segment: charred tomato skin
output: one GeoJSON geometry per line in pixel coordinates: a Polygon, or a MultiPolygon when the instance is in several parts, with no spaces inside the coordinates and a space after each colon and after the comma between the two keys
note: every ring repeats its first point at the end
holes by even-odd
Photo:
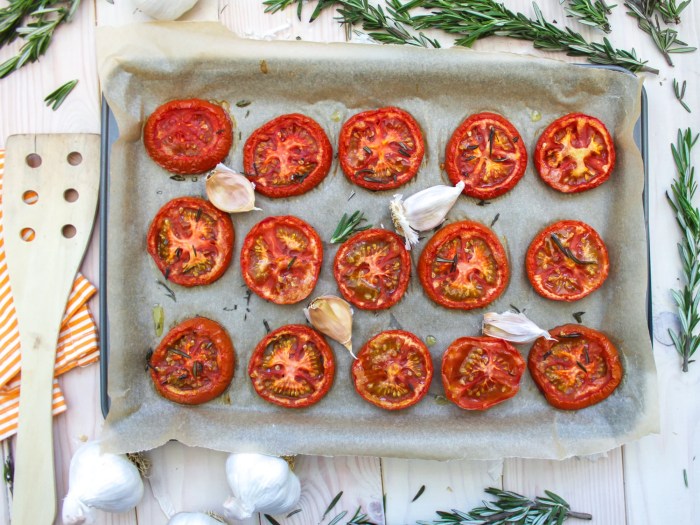
{"type": "Polygon", "coordinates": [[[517,394],[522,376],[526,368],[525,361],[515,347],[507,341],[490,337],[462,337],[452,342],[443,355],[441,373],[446,397],[462,409],[469,410],[486,410],[511,398],[517,394]]]}
{"type": "Polygon", "coordinates": [[[566,324],[548,331],[557,341],[549,341],[543,338],[536,340],[531,349],[528,358],[528,366],[531,376],[551,406],[564,410],[579,410],[600,402],[610,396],[621,382],[623,375],[623,368],[616,348],[606,335],[596,330],[577,324],[566,324]]]}
{"type": "Polygon", "coordinates": [[[317,282],[323,261],[322,242],[317,232],[309,224],[295,216],[274,216],[264,219],[255,225],[245,237],[241,253],[241,262],[243,277],[246,284],[254,293],[264,299],[277,304],[294,304],[306,299],[311,293],[317,282]]]}
{"type": "Polygon", "coordinates": [[[300,195],[317,186],[328,174],[332,160],[332,146],[323,128],[313,118],[297,113],[280,116],[266,123],[252,133],[245,143],[243,152],[245,172],[256,186],[254,191],[271,198],[281,198],[300,195]]]}
{"type": "Polygon", "coordinates": [[[581,299],[601,287],[609,273],[609,258],[607,249],[600,235],[590,226],[580,221],[572,220],[564,220],[551,224],[541,231],[532,241],[526,254],[526,270],[528,278],[536,292],[540,295],[551,300],[571,302],[581,299]],[[556,236],[560,243],[574,255],[580,263],[566,255],[551,237],[556,236]]]}
{"type": "Polygon", "coordinates": [[[359,232],[343,243],[338,250],[334,262],[334,275],[340,291],[346,300],[359,308],[366,310],[380,310],[389,308],[398,303],[403,296],[408,286],[411,270],[411,260],[401,237],[394,233],[383,229],[376,228],[359,232]],[[362,295],[362,288],[367,292],[362,295]],[[363,269],[367,271],[360,275],[363,269]],[[355,282],[361,283],[355,286],[355,282]],[[372,297],[373,292],[376,296],[372,297]]]}
{"type": "Polygon", "coordinates": [[[233,143],[233,125],[227,112],[220,106],[204,100],[194,98],[170,101],[160,106],[148,117],[143,130],[143,139],[146,150],[151,158],[159,165],[170,172],[181,174],[195,174],[204,172],[212,169],[227,156],[233,143]]]}
{"type": "Polygon", "coordinates": [[[216,208],[207,201],[198,197],[181,197],[172,200],[162,206],[151,223],[147,235],[147,250],[166,279],[181,286],[188,287],[210,284],[222,276],[231,262],[235,234],[230,216],[216,208]]]}
{"type": "Polygon", "coordinates": [[[214,321],[201,317],[195,317],[182,322],[169,331],[149,358],[149,371],[156,391],[164,398],[181,404],[192,405],[205,403],[221,395],[229,386],[234,375],[235,355],[234,348],[230,338],[222,326],[214,321]]]}
{"type": "Polygon", "coordinates": [[[304,408],[316,403],[327,394],[333,382],[335,373],[335,364],[333,354],[328,344],[320,334],[311,328],[303,325],[286,325],[273,331],[260,341],[253,352],[249,364],[248,373],[257,394],[268,402],[287,408],[304,408]]]}
{"type": "Polygon", "coordinates": [[[407,408],[416,404],[427,394],[433,375],[433,365],[431,356],[426,345],[414,334],[401,330],[388,330],[380,333],[370,339],[362,348],[353,362],[351,369],[353,383],[358,394],[367,401],[380,408],[393,411],[407,408]]]}
{"type": "Polygon", "coordinates": [[[423,135],[418,122],[405,110],[395,107],[384,107],[379,109],[366,111],[354,115],[343,124],[339,136],[338,156],[341,167],[347,178],[353,183],[370,190],[384,190],[397,188],[415,177],[420,167],[425,151],[423,135]]]}
{"type": "Polygon", "coordinates": [[[615,166],[616,154],[613,139],[604,124],[594,117],[580,113],[572,113],[559,118],[550,124],[541,135],[535,147],[534,162],[537,170],[543,181],[555,190],[565,193],[576,193],[586,191],[599,186],[608,180],[615,166]]]}
{"type": "Polygon", "coordinates": [[[498,114],[486,112],[471,115],[461,123],[453,133],[446,146],[445,169],[452,183],[456,185],[462,180],[465,184],[463,194],[476,198],[485,200],[494,198],[504,194],[512,189],[524,175],[527,165],[527,150],[520,134],[510,121],[498,114]]]}
{"type": "Polygon", "coordinates": [[[505,250],[493,231],[479,223],[471,221],[460,221],[443,227],[428,241],[419,258],[418,271],[420,282],[427,296],[436,303],[448,308],[467,310],[484,307],[497,299],[506,288],[509,280],[510,270],[505,250]]]}

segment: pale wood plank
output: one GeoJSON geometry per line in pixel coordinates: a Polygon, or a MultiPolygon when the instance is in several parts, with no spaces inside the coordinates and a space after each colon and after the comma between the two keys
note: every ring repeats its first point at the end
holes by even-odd
{"type": "Polygon", "coordinates": [[[595,523],[601,525],[621,525],[626,523],[622,461],[622,451],[618,448],[608,453],[607,457],[587,458],[574,458],[564,461],[512,459],[507,460],[504,467],[503,488],[514,491],[529,497],[544,496],[544,490],[555,492],[569,502],[574,511],[593,513],[595,523]]]}
{"type": "Polygon", "coordinates": [[[418,520],[437,520],[436,510],[449,511],[453,509],[467,510],[480,503],[484,496],[483,489],[489,486],[501,487],[502,461],[481,461],[461,460],[442,462],[423,460],[407,460],[391,458],[382,458],[382,472],[386,502],[386,520],[388,524],[414,523],[418,520]],[[416,500],[412,501],[422,486],[426,486],[423,494],[416,500]]]}
{"type": "MultiPolygon", "coordinates": [[[[274,516],[285,525],[305,525],[313,523],[326,523],[342,512],[347,510],[347,514],[341,523],[346,523],[360,507],[370,520],[380,525],[384,523],[382,507],[382,483],[379,458],[355,457],[339,457],[297,456],[295,470],[300,479],[302,491],[299,506],[302,511],[287,519],[284,515],[274,516]],[[322,521],[322,516],[335,496],[342,490],[343,494],[338,502],[322,521]]],[[[267,520],[261,518],[261,523],[267,525],[267,520]]]]}

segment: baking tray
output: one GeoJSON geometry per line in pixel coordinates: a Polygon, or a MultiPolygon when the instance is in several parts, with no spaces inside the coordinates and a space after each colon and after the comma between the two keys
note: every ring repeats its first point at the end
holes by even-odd
{"type": "MultiPolygon", "coordinates": [[[[101,230],[103,234],[101,247],[102,253],[101,261],[102,283],[106,287],[107,279],[107,234],[106,230],[109,219],[108,203],[109,187],[109,157],[111,145],[117,137],[116,121],[111,117],[109,109],[105,104],[103,109],[104,143],[103,181],[102,192],[103,200],[101,230]]],[[[648,149],[647,144],[646,113],[646,95],[642,92],[641,96],[640,113],[635,129],[635,140],[641,152],[644,163],[644,190],[643,194],[644,214],[644,219],[648,226],[647,187],[647,174],[646,170],[648,149]]],[[[109,400],[107,396],[107,376],[109,349],[105,349],[105,358],[102,365],[102,407],[105,415],[109,409],[109,400]]],[[[101,298],[101,314],[103,331],[101,339],[105,342],[109,341],[109,316],[106,310],[106,301],[107,293],[102,293],[101,298]]],[[[651,331],[650,314],[650,288],[647,284],[647,325],[651,331]]],[[[649,258],[648,249],[648,227],[647,228],[647,259],[649,258]]],[[[650,274],[647,274],[647,282],[650,274]]],[[[639,292],[644,291],[640,287],[639,292]]]]}

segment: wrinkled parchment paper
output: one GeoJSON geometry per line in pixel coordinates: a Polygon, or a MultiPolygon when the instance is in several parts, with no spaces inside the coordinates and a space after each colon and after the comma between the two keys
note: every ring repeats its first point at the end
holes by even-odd
{"type": "MultiPolygon", "coordinates": [[[[112,151],[109,214],[108,286],[110,335],[109,391],[112,407],[102,436],[110,448],[120,452],[150,449],[174,438],[186,444],[228,451],[255,451],[275,454],[364,455],[435,459],[519,457],[560,458],[603,451],[658,429],[655,371],[645,313],[647,271],[646,240],[642,208],[643,166],[631,132],[640,112],[640,80],[630,75],[505,54],[485,54],[462,49],[429,50],[406,47],[239,40],[218,24],[164,23],[98,30],[99,69],[104,93],[117,119],[121,136],[112,151]],[[434,184],[449,183],[440,168],[446,142],[457,125],[472,112],[493,111],[507,116],[520,132],[530,155],[540,133],[553,119],[570,112],[585,112],[603,120],[614,136],[618,162],[610,181],[590,192],[566,196],[550,189],[537,177],[531,162],[523,179],[513,191],[484,205],[463,195],[447,218],[449,222],[468,218],[491,224],[506,246],[513,274],[505,294],[487,309],[502,312],[514,305],[545,329],[573,321],[572,313],[582,311],[585,324],[607,332],[619,349],[626,372],[622,384],[606,402],[573,413],[550,408],[526,372],[518,396],[483,413],[467,412],[444,402],[439,370],[442,353],[456,337],[479,334],[483,311],[459,312],[440,308],[425,297],[414,271],[422,246],[413,249],[414,274],[407,295],[395,308],[379,313],[355,312],[354,343],[356,350],[378,331],[399,327],[438,341],[431,347],[436,373],[429,396],[412,408],[394,414],[372,406],[357,395],[350,381],[351,355],[338,344],[332,343],[337,361],[335,383],[327,396],[315,406],[293,411],[269,404],[256,395],[245,371],[252,350],[266,332],[263,319],[274,329],[286,323],[304,323],[303,305],[277,306],[252,295],[248,301],[239,266],[242,239],[255,223],[270,215],[296,214],[313,225],[325,241],[322,275],[311,297],[338,293],[331,269],[337,246],[327,242],[342,213],[362,209],[373,224],[391,227],[387,204],[394,193],[409,195],[434,184]],[[426,158],[417,178],[399,190],[374,193],[349,184],[334,160],[330,173],[320,186],[305,195],[285,200],[257,199],[262,211],[233,216],[236,233],[233,263],[223,278],[209,286],[186,290],[170,283],[178,302],[168,298],[156,281],[164,279],[144,249],[149,223],[159,208],[174,196],[205,195],[202,176],[178,182],[148,158],[139,136],[144,120],[160,103],[190,96],[229,102],[236,128],[234,146],[226,164],[242,171],[242,144],[254,129],[282,113],[300,112],[315,118],[327,132],[335,150],[340,126],[352,113],[394,104],[414,114],[426,137],[426,158]],[[164,306],[166,331],[189,316],[202,315],[222,323],[234,341],[237,358],[234,381],[226,394],[202,406],[184,407],[157,396],[144,367],[147,350],[158,345],[152,318],[153,305],[164,306]],[[599,291],[573,305],[549,301],[537,295],[526,280],[523,260],[530,241],[545,225],[565,218],[588,222],[602,235],[610,251],[611,276],[599,291]],[[252,102],[243,108],[235,104],[245,100],[252,102]]],[[[530,345],[520,345],[524,357],[530,345]]]]}

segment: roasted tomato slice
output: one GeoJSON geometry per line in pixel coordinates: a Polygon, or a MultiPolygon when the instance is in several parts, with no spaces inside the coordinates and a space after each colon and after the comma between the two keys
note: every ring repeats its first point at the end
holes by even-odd
{"type": "Polygon", "coordinates": [[[531,243],[526,256],[527,275],[537,293],[547,298],[560,301],[575,301],[588,295],[600,287],[608,276],[609,270],[609,261],[607,249],[602,239],[592,227],[580,221],[568,220],[552,224],[539,233],[531,243]]]}
{"type": "Polygon", "coordinates": [[[262,298],[278,304],[291,304],[296,303],[308,297],[317,282],[323,259],[322,242],[316,231],[307,223],[294,216],[267,217],[253,227],[244,240],[241,256],[241,263],[244,280],[250,289],[262,298]]]}
{"type": "Polygon", "coordinates": [[[371,229],[357,233],[341,245],[336,255],[334,263],[334,275],[343,297],[357,307],[368,310],[379,310],[391,307],[401,299],[407,288],[410,277],[411,267],[410,256],[405,248],[402,238],[391,232],[381,229],[371,229]]]}
{"type": "Polygon", "coordinates": [[[524,174],[527,166],[527,152],[520,134],[508,120],[497,114],[485,112],[469,116],[454,132],[446,146],[445,168],[450,180],[456,185],[461,181],[465,182],[464,194],[481,199],[489,199],[502,195],[514,187],[524,174]]]}
{"type": "Polygon", "coordinates": [[[221,325],[207,318],[197,317],[184,321],[169,332],[150,356],[148,362],[151,377],[157,392],[167,399],[184,404],[199,404],[209,401],[223,393],[228,387],[234,375],[234,347],[228,335],[221,325]]]}
{"type": "Polygon", "coordinates": [[[525,361],[517,350],[509,342],[489,337],[465,337],[455,340],[445,351],[442,361],[442,379],[446,397],[461,408],[468,410],[485,410],[514,396],[518,392],[520,381],[525,369],[525,361]]]}
{"type": "Polygon", "coordinates": [[[383,190],[396,188],[410,180],[417,174],[424,155],[424,139],[419,125],[409,113],[396,107],[386,107],[356,114],[344,123],[340,132],[338,153],[341,167],[350,181],[362,187],[372,190],[383,190]]]}
{"type": "Polygon", "coordinates": [[[212,169],[227,156],[232,145],[233,139],[232,122],[226,111],[220,106],[200,99],[173,100],[158,107],[147,119],[143,132],[144,145],[151,158],[162,167],[171,172],[186,174],[200,173],[212,169]]]}
{"type": "Polygon", "coordinates": [[[316,121],[301,114],[288,114],[276,118],[268,122],[253,132],[246,142],[244,148],[244,170],[256,187],[256,191],[268,197],[277,198],[299,195],[308,191],[320,183],[329,171],[332,158],[332,148],[326,133],[316,121]]]}
{"type": "Polygon", "coordinates": [[[262,398],[272,403],[289,408],[300,408],[314,404],[324,397],[333,383],[335,367],[333,355],[329,346],[323,337],[314,330],[304,325],[286,325],[268,334],[256,347],[250,360],[248,371],[256,391],[262,398]]]}
{"type": "Polygon", "coordinates": [[[541,178],[552,188],[565,193],[577,193],[597,187],[608,179],[615,165],[615,150],[612,138],[604,124],[596,118],[579,113],[567,115],[556,120],[546,128],[536,144],[534,161],[541,178]]]}
{"type": "Polygon", "coordinates": [[[504,248],[494,233],[488,228],[478,223],[470,221],[461,221],[441,228],[429,241],[421,254],[418,265],[419,278],[426,293],[433,301],[448,308],[468,310],[485,306],[498,298],[505,289],[509,279],[509,267],[504,248]]]}
{"type": "Polygon", "coordinates": [[[587,407],[603,400],[613,393],[621,381],[623,373],[617,350],[607,337],[600,332],[581,325],[567,324],[548,331],[557,340],[551,341],[540,337],[534,344],[528,356],[528,368],[535,382],[549,403],[558,409],[575,410],[587,407]]]}
{"type": "Polygon", "coordinates": [[[171,200],[160,209],[151,224],[147,236],[147,247],[156,264],[167,280],[186,287],[208,284],[215,281],[224,274],[231,261],[234,238],[233,224],[229,215],[219,210],[203,199],[195,197],[182,197],[171,200]]]}
{"type": "Polygon", "coordinates": [[[356,390],[364,399],[381,408],[389,410],[398,410],[414,405],[427,394],[433,375],[433,365],[430,353],[424,343],[412,333],[400,330],[392,330],[382,332],[370,339],[361,349],[352,365],[351,372],[356,390]]]}

